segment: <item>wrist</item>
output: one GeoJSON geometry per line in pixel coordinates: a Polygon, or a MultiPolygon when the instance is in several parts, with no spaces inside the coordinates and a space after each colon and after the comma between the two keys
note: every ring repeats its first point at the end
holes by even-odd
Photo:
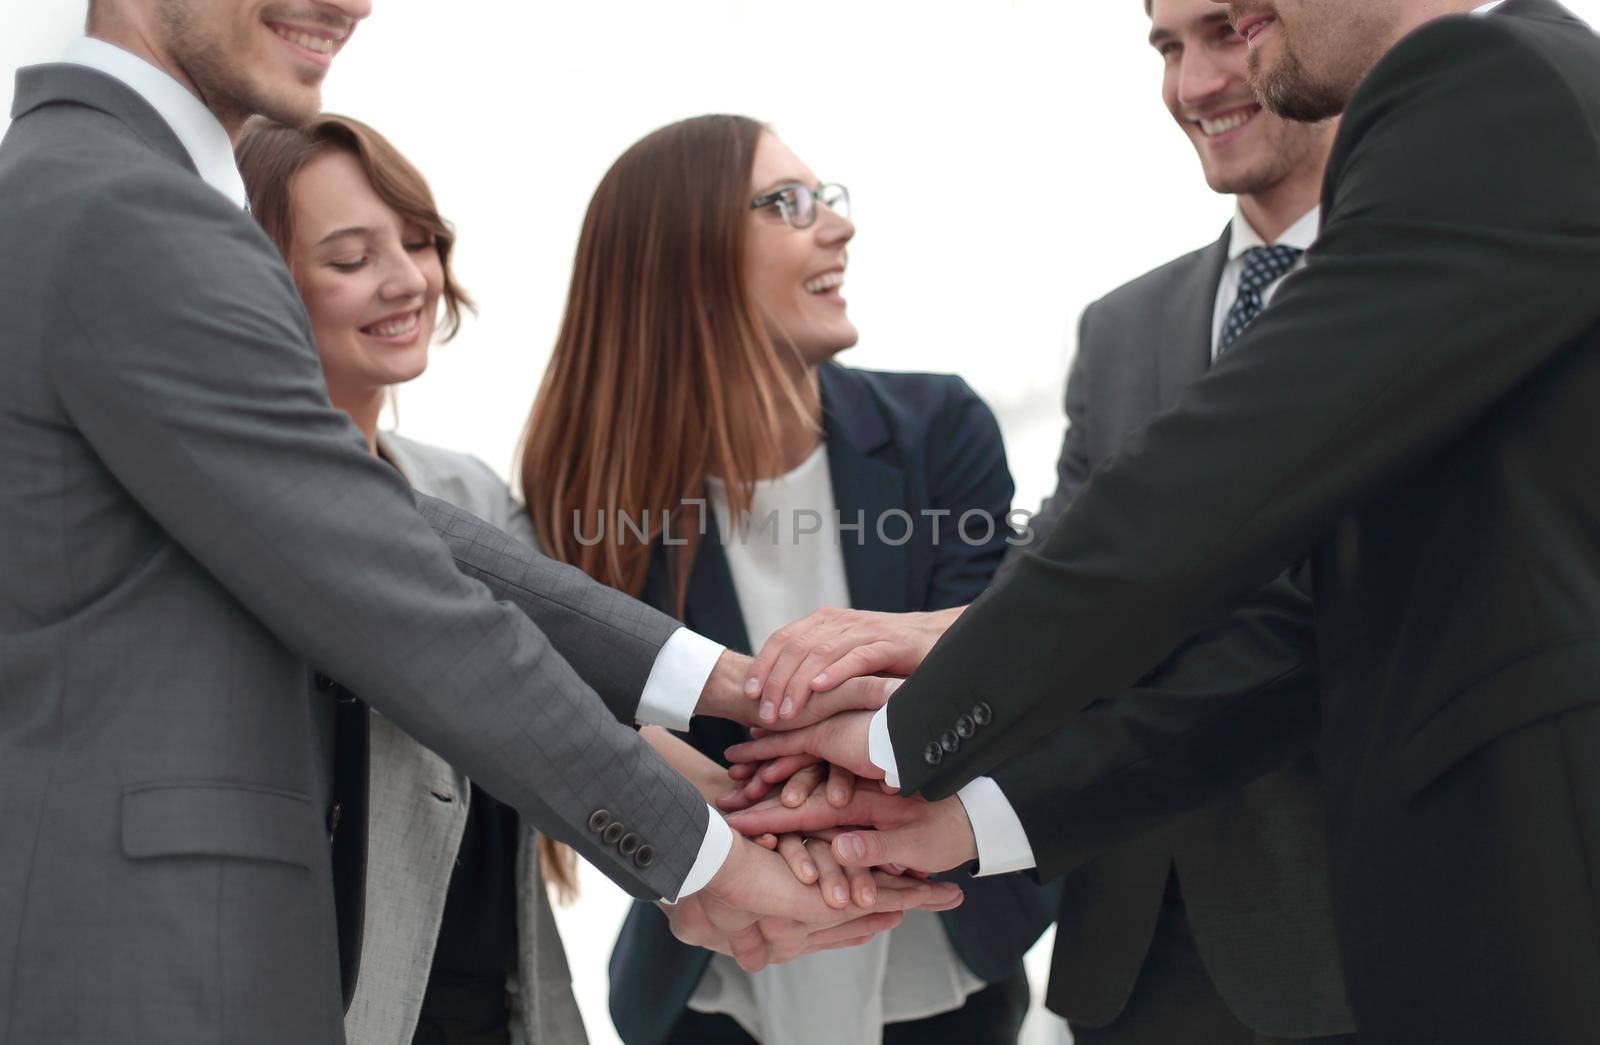
{"type": "Polygon", "coordinates": [[[723,862],[704,887],[703,892],[708,897],[719,899],[729,895],[732,890],[745,875],[745,864],[748,858],[749,842],[737,832],[734,832],[731,846],[723,862]]]}
{"type": "Polygon", "coordinates": [[[744,694],[744,686],[752,661],[750,657],[725,649],[718,658],[703,688],[694,710],[695,715],[723,718],[749,725],[757,724],[757,703],[744,694]]]}
{"type": "Polygon", "coordinates": [[[948,838],[952,847],[953,866],[968,866],[980,860],[975,831],[965,805],[957,795],[947,799],[942,800],[940,804],[951,807],[948,811],[948,838]]]}

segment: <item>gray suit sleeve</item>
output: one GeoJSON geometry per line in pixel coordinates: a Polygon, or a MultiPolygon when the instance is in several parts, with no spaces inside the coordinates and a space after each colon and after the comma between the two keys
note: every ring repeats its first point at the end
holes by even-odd
{"type": "Polygon", "coordinates": [[[547,558],[530,548],[532,528],[526,527],[526,543],[441,500],[417,492],[416,501],[421,514],[445,540],[460,572],[485,584],[496,598],[512,603],[530,617],[581,678],[595,690],[620,723],[633,724],[642,691],[664,643],[681,626],[676,620],[626,595],[597,582],[578,569],[547,558]]]}
{"type": "MultiPolygon", "coordinates": [[[[186,554],[292,650],[365,697],[386,716],[642,899],[676,895],[705,837],[709,812],[696,792],[608,710],[535,624],[460,573],[395,472],[371,456],[347,418],[330,406],[300,301],[276,254],[258,230],[219,195],[180,179],[145,174],[121,179],[111,195],[87,203],[60,247],[50,375],[62,406],[105,467],[186,554]],[[602,809],[651,847],[653,863],[626,858],[586,825],[602,809]]],[[[601,631],[593,643],[610,646],[615,633],[601,631]]]]}

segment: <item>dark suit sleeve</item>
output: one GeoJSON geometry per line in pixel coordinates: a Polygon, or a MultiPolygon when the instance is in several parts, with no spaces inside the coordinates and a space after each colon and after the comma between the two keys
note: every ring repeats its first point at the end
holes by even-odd
{"type": "Polygon", "coordinates": [[[1014,488],[997,419],[980,397],[962,379],[952,377],[950,397],[929,432],[930,507],[951,513],[942,520],[926,597],[918,609],[935,610],[967,605],[987,587],[1005,552],[1012,533],[1007,520],[1014,488]]]}
{"type": "MultiPolygon", "coordinates": [[[[698,853],[709,815],[697,792],[614,717],[534,624],[459,572],[394,470],[370,455],[347,417],[331,408],[298,295],[265,238],[219,195],[189,179],[140,173],[120,180],[105,198],[88,200],[64,241],[49,365],[55,391],[81,437],[130,496],[204,572],[197,581],[223,588],[290,649],[360,694],[390,719],[640,898],[674,897],[698,853]],[[641,836],[656,856],[648,868],[626,857],[585,825],[600,808],[641,836]]],[[[285,677],[286,697],[307,680],[285,677]]],[[[183,621],[173,620],[174,641],[181,641],[183,621]]]]}
{"type": "Polygon", "coordinates": [[[1318,685],[1308,566],[1282,574],[1216,627],[1190,638],[1153,673],[1113,699],[1093,701],[1053,734],[1001,765],[993,775],[1027,833],[1040,878],[1053,878],[1178,815],[1203,807],[1311,749],[1319,723],[1318,685]]]}
{"type": "Polygon", "coordinates": [[[1095,475],[1044,545],[966,612],[890,706],[889,722],[903,785],[938,798],[1016,755],[1101,695],[1126,687],[1184,637],[1202,628],[1304,553],[1336,520],[1449,444],[1524,379],[1567,349],[1600,319],[1593,279],[1600,268],[1600,157],[1586,114],[1564,80],[1494,19],[1451,18],[1419,30],[1382,61],[1351,104],[1330,168],[1330,196],[1323,236],[1265,313],[1208,374],[1095,475]],[[923,757],[925,745],[980,700],[991,704],[994,722],[935,766],[923,757]]]}

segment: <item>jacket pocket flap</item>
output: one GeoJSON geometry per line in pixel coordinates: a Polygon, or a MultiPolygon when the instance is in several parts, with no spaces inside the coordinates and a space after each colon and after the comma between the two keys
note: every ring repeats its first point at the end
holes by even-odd
{"type": "Polygon", "coordinates": [[[1589,704],[1600,703],[1600,640],[1585,639],[1530,654],[1505,666],[1456,694],[1407,740],[1401,752],[1402,781],[1407,798],[1412,798],[1466,757],[1493,740],[1539,720],[1589,704]]]}
{"type": "Polygon", "coordinates": [[[283,862],[313,868],[326,844],[308,797],[302,793],[256,785],[198,781],[175,781],[125,786],[121,802],[122,843],[124,854],[133,859],[192,856],[225,857],[283,862]]]}

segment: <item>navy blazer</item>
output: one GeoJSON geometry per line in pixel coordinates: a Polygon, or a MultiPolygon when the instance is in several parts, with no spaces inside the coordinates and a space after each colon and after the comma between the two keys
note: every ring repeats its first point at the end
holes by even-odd
{"type": "MultiPolygon", "coordinates": [[[[951,375],[873,372],[825,364],[819,370],[824,432],[836,507],[846,525],[865,513],[861,536],[844,530],[840,544],[853,608],[894,612],[933,610],[968,604],[989,584],[1013,534],[1006,520],[1014,490],[998,425],[991,411],[961,378],[951,375]],[[878,517],[894,510],[912,516],[911,539],[902,542],[904,520],[892,517],[878,533],[878,517]],[[965,528],[971,544],[955,533],[962,514],[974,509],[990,517],[993,529],[973,516],[965,528]]],[[[612,955],[610,1009],[619,1034],[628,1045],[658,1045],[680,1018],[712,954],[673,938],[665,918],[652,904],[637,903],[630,913],[612,955]]],[[[974,974],[992,984],[1010,977],[1053,916],[1053,892],[1018,874],[979,879],[958,875],[967,896],[961,908],[940,915],[956,954],[974,974]]],[[[689,628],[738,651],[752,652],[720,534],[708,512],[708,531],[692,563],[684,619],[689,628]]],[[[691,724],[689,742],[720,762],[725,748],[746,739],[743,728],[726,720],[696,717],[691,724]]],[[[663,549],[657,547],[642,598],[655,607],[672,610],[663,549]]]]}

